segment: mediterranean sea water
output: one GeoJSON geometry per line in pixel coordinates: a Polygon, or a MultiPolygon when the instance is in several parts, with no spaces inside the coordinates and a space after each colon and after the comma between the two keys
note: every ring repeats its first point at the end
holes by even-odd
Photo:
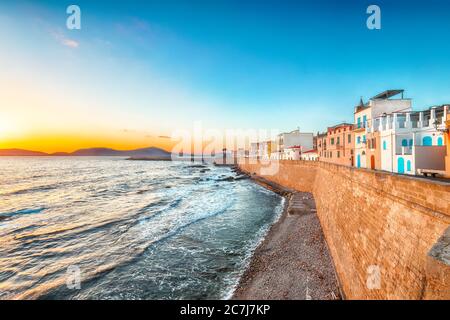
{"type": "Polygon", "coordinates": [[[189,162],[129,161],[122,158],[92,157],[0,157],[0,299],[22,298],[33,299],[226,299],[231,295],[254,250],[272,224],[282,212],[283,198],[247,180],[234,180],[229,178],[237,175],[229,168],[195,164],[189,162]]]}

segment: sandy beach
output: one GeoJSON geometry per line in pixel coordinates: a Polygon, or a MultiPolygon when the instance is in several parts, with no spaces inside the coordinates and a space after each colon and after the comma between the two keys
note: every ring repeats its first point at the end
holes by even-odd
{"type": "Polygon", "coordinates": [[[249,266],[243,275],[232,299],[277,299],[320,300],[341,299],[333,265],[316,212],[314,200],[311,194],[298,192],[291,190],[257,177],[251,177],[254,181],[286,197],[287,199],[284,211],[278,222],[271,227],[265,239],[255,251],[249,266]],[[289,208],[289,200],[295,194],[296,211],[289,208]]]}

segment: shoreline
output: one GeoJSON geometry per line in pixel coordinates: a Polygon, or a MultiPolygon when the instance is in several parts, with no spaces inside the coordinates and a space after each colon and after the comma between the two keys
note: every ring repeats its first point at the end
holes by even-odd
{"type": "Polygon", "coordinates": [[[231,296],[231,300],[279,300],[283,299],[300,300],[332,300],[341,299],[339,284],[335,274],[334,265],[331,257],[317,216],[313,197],[311,193],[300,192],[284,187],[260,177],[252,175],[251,180],[274,192],[278,193],[286,199],[283,210],[279,218],[269,229],[265,237],[255,250],[248,265],[231,296]]]}

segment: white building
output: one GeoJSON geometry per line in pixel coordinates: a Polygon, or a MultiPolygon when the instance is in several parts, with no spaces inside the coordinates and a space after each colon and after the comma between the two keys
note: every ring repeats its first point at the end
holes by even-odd
{"type": "Polygon", "coordinates": [[[259,142],[255,142],[250,144],[249,155],[250,158],[258,158],[259,156],[259,142]]]}
{"type": "Polygon", "coordinates": [[[403,94],[404,90],[388,90],[371,98],[368,103],[364,104],[362,98],[359,105],[355,108],[354,117],[354,152],[355,166],[358,167],[367,168],[368,166],[366,159],[366,129],[370,127],[371,120],[384,114],[388,114],[396,112],[408,112],[412,110],[411,101],[410,99],[404,99],[403,94]],[[401,94],[401,99],[393,99],[391,98],[398,95],[401,94]]]}
{"type": "Polygon", "coordinates": [[[442,106],[438,107],[433,107],[425,111],[387,114],[372,119],[371,126],[367,128],[367,132],[379,132],[380,137],[381,169],[387,171],[408,174],[420,174],[422,170],[445,171],[445,158],[446,152],[445,141],[443,131],[447,117],[448,106],[442,106]]]}
{"type": "Polygon", "coordinates": [[[272,152],[272,158],[281,159],[295,158],[296,157],[295,153],[304,150],[309,150],[313,148],[313,143],[314,137],[313,133],[302,133],[298,129],[293,131],[279,134],[277,137],[277,147],[276,152],[272,152]],[[299,148],[295,148],[293,147],[301,147],[299,148]]]}
{"type": "Polygon", "coordinates": [[[300,146],[290,146],[292,147],[284,148],[281,160],[300,160],[302,151],[302,147],[300,146]]]}
{"type": "Polygon", "coordinates": [[[310,161],[317,161],[319,160],[319,156],[317,150],[310,150],[302,152],[301,157],[300,155],[301,160],[310,161]]]}

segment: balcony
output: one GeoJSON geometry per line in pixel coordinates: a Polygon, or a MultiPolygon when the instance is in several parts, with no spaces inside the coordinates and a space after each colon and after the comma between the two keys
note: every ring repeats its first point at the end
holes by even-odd
{"type": "Polygon", "coordinates": [[[367,123],[358,123],[355,127],[355,128],[356,129],[352,130],[357,132],[364,131],[367,127],[368,129],[368,127],[367,123]]]}
{"type": "Polygon", "coordinates": [[[396,148],[396,155],[412,155],[412,151],[413,147],[411,146],[401,146],[396,148]]]}

